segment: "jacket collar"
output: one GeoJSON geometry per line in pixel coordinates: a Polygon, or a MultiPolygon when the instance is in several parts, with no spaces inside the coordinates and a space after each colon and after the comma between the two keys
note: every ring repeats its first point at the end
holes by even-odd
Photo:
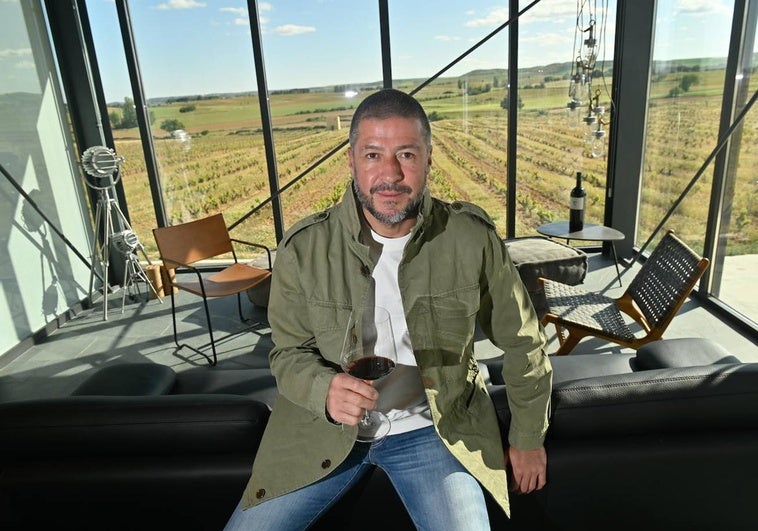
{"type": "MultiPolygon", "coordinates": [[[[346,227],[352,238],[366,245],[370,245],[374,241],[370,234],[370,227],[363,213],[362,208],[353,190],[353,185],[351,180],[343,197],[339,212],[339,217],[346,227]]],[[[431,214],[433,201],[427,185],[423,192],[422,198],[416,223],[410,233],[414,234],[431,221],[431,214]]]]}

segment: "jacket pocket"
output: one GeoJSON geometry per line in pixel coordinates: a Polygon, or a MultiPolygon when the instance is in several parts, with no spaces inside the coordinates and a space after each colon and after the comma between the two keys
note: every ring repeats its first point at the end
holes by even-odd
{"type": "Polygon", "coordinates": [[[441,365],[457,365],[464,362],[474,338],[474,331],[479,304],[479,285],[470,285],[434,295],[417,298],[408,314],[413,323],[409,326],[414,342],[414,350],[422,350],[434,354],[434,363],[441,365]]]}
{"type": "Polygon", "coordinates": [[[316,343],[323,357],[332,362],[338,364],[342,347],[351,310],[350,306],[340,303],[318,302],[309,302],[309,311],[313,326],[316,343]]]}

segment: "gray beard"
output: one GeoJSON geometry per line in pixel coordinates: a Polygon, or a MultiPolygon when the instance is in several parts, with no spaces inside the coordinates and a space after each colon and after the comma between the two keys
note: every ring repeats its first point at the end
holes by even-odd
{"type": "MultiPolygon", "coordinates": [[[[417,197],[408,204],[404,209],[393,214],[385,214],[377,210],[371,196],[363,194],[359,188],[354,177],[352,183],[354,192],[360,204],[364,208],[375,218],[384,225],[394,225],[417,216],[419,208],[426,186],[426,184],[417,197]]],[[[371,190],[371,192],[378,190],[409,191],[407,187],[402,186],[384,185],[379,185],[371,190]]]]}

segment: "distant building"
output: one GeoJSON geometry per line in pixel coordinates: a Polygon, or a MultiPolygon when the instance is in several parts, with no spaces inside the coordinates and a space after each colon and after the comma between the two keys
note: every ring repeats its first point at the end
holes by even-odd
{"type": "Polygon", "coordinates": [[[181,129],[178,129],[170,132],[171,136],[175,139],[183,142],[184,141],[190,140],[190,136],[185,130],[181,129]]]}

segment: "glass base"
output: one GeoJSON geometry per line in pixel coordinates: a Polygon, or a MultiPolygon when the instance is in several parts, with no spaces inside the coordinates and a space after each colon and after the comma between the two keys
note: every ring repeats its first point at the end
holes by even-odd
{"type": "Polygon", "coordinates": [[[383,413],[376,411],[367,411],[364,417],[358,425],[359,429],[357,439],[360,442],[375,442],[384,438],[390,430],[390,421],[383,413]]]}

